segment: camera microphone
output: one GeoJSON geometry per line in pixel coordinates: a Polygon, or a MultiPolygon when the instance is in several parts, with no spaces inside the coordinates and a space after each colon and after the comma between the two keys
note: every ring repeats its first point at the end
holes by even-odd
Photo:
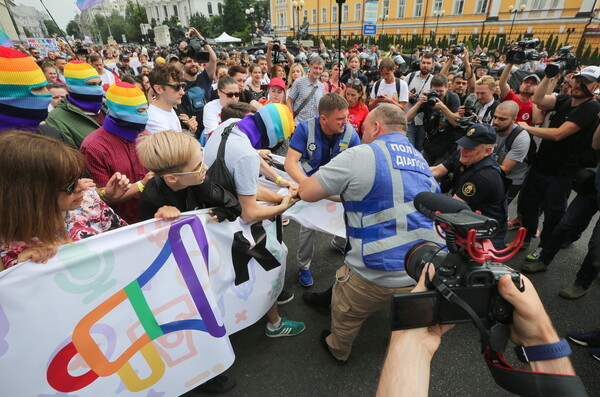
{"type": "Polygon", "coordinates": [[[413,203],[416,209],[422,214],[434,221],[436,212],[447,213],[458,213],[464,210],[471,211],[471,208],[465,203],[441,194],[429,192],[421,192],[415,196],[413,203]]]}

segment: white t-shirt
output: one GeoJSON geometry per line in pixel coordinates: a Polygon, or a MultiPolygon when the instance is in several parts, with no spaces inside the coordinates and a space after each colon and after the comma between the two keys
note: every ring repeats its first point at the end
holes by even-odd
{"type": "Polygon", "coordinates": [[[203,122],[205,134],[209,134],[217,128],[221,122],[221,116],[222,106],[219,99],[216,99],[209,102],[204,106],[203,115],[203,122]]]}
{"type": "Polygon", "coordinates": [[[170,112],[161,109],[155,105],[151,104],[148,109],[148,120],[146,125],[146,129],[151,133],[155,133],[166,130],[173,130],[178,132],[182,131],[181,125],[178,117],[174,109],[171,109],[170,112]]]}
{"type": "MultiPolygon", "coordinates": [[[[270,78],[267,73],[264,73],[262,78],[261,79],[261,85],[268,85],[270,82],[270,78]]],[[[252,81],[252,76],[249,76],[245,82],[245,86],[248,85],[250,85],[252,81]]]]}
{"type": "MultiPolygon", "coordinates": [[[[232,176],[236,187],[237,194],[251,196],[257,194],[257,190],[260,167],[260,158],[257,151],[253,148],[247,136],[234,126],[227,141],[224,160],[228,170],[232,176]]],[[[229,119],[216,128],[211,136],[206,142],[204,150],[204,160],[206,165],[210,167],[214,162],[217,156],[219,146],[221,142],[221,134],[227,126],[240,120],[241,119],[229,119]]]]}
{"type": "Polygon", "coordinates": [[[115,83],[115,78],[114,74],[107,70],[104,70],[103,74],[100,77],[102,81],[102,85],[107,84],[111,85],[115,83]]]}
{"type": "Polygon", "coordinates": [[[395,81],[390,84],[386,83],[384,79],[380,81],[377,93],[375,91],[375,87],[371,92],[370,99],[374,99],[378,96],[383,95],[391,99],[395,102],[408,102],[408,86],[406,82],[402,79],[398,79],[400,84],[400,93],[396,93],[396,83],[395,81]]]}
{"type": "MultiPolygon", "coordinates": [[[[415,89],[416,100],[420,96],[421,91],[429,91],[430,89],[432,74],[428,75],[425,79],[421,79],[419,71],[413,72],[414,76],[409,84],[411,73],[405,77],[405,82],[407,83],[409,91],[415,89]]],[[[413,120],[415,125],[418,126],[423,125],[423,113],[419,112],[413,120]]],[[[404,110],[406,114],[413,105],[408,102],[404,110]]]]}

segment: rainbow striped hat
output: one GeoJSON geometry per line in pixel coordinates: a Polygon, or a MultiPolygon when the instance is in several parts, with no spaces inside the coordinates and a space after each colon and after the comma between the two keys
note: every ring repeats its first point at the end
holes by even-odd
{"type": "Polygon", "coordinates": [[[237,127],[248,136],[252,145],[255,149],[272,148],[286,139],[290,137],[295,127],[292,114],[288,107],[282,104],[276,103],[270,103],[259,109],[257,113],[245,116],[242,120],[237,123],[237,127]]]}
{"type": "Polygon", "coordinates": [[[68,62],[64,69],[64,73],[65,81],[70,91],[78,94],[89,95],[98,95],[98,87],[94,86],[90,86],[86,84],[86,81],[92,78],[98,78],[100,77],[96,70],[89,64],[82,61],[75,60],[68,62]]]}
{"type": "Polygon", "coordinates": [[[106,101],[110,116],[115,119],[124,120],[133,123],[146,124],[148,116],[146,113],[140,114],[137,110],[141,107],[147,105],[147,101],[145,96],[139,88],[131,84],[123,82],[118,82],[110,86],[106,93],[106,101]]]}

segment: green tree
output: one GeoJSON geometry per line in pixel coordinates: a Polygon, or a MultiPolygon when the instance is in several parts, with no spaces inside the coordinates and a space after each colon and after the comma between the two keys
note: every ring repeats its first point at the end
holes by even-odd
{"type": "MultiPolygon", "coordinates": [[[[238,32],[243,31],[246,26],[250,24],[248,21],[240,0],[225,0],[223,10],[223,22],[222,26],[223,30],[229,34],[233,34],[234,32],[238,32]]],[[[216,18],[216,16],[212,18],[216,18]]]]}
{"type": "Polygon", "coordinates": [[[45,26],[49,36],[57,35],[61,35],[61,33],[57,26],[55,25],[53,21],[49,20],[44,20],[43,22],[45,26]]]}
{"type": "Polygon", "coordinates": [[[146,12],[145,7],[141,7],[128,0],[125,12],[125,17],[126,23],[125,30],[125,34],[129,42],[142,42],[142,34],[140,24],[146,23],[146,12]]]}
{"type": "Polygon", "coordinates": [[[590,58],[591,60],[592,48],[589,44],[583,53],[580,59],[580,63],[586,65],[591,63],[590,58]]]}
{"type": "Polygon", "coordinates": [[[66,29],[66,33],[67,35],[75,37],[77,39],[83,39],[79,25],[73,20],[71,20],[67,25],[66,29]]]}

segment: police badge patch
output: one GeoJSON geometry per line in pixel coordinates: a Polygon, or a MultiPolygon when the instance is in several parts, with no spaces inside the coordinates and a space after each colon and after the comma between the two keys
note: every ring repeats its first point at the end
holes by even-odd
{"type": "Polygon", "coordinates": [[[473,128],[469,130],[466,134],[466,136],[470,136],[475,132],[475,128],[473,128]]]}
{"type": "Polygon", "coordinates": [[[317,147],[315,143],[311,143],[308,145],[308,149],[312,151],[314,151],[318,148],[317,147]]]}
{"type": "Polygon", "coordinates": [[[463,184],[462,189],[462,193],[465,195],[463,196],[469,197],[473,196],[476,192],[476,188],[474,184],[470,182],[467,182],[463,184]]]}

